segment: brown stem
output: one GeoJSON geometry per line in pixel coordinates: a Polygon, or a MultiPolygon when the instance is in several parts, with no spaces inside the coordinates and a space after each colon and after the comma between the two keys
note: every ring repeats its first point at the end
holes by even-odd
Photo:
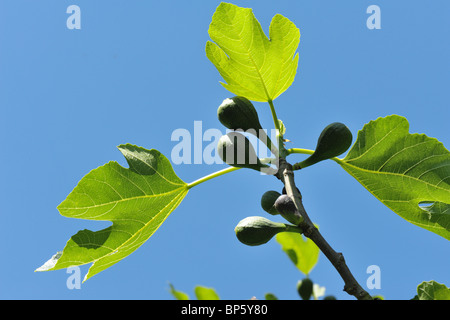
{"type": "Polygon", "coordinates": [[[324,238],[312,222],[307,214],[302,202],[302,197],[295,184],[294,177],[294,173],[291,165],[285,159],[281,158],[279,160],[279,169],[277,177],[285,184],[286,194],[292,198],[295,204],[296,209],[295,216],[301,216],[301,222],[297,225],[304,231],[303,234],[314,242],[336,269],[344,281],[344,291],[360,300],[372,300],[372,297],[361,287],[352,274],[345,261],[343,254],[335,251],[324,238]]]}

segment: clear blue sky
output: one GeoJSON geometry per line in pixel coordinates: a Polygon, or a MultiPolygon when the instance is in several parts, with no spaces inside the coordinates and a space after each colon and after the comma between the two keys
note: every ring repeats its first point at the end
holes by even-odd
{"type": "MultiPolygon", "coordinates": [[[[247,247],[237,241],[233,230],[239,220],[251,215],[267,216],[259,206],[260,196],[269,189],[281,190],[281,184],[276,179],[241,170],[195,187],[151,239],[130,256],[82,284],[80,291],[66,288],[66,270],[38,273],[33,271],[64,246],[69,237],[82,229],[100,230],[109,224],[61,217],[56,207],[89,171],[112,160],[127,165],[116,146],[125,142],[156,149],[169,157],[176,142],[171,141],[171,133],[180,127],[193,131],[194,121],[202,121],[203,129],[216,128],[223,130],[215,115],[218,105],[231,94],[220,85],[221,78],[204,51],[211,16],[220,1],[35,1],[0,1],[0,143],[2,147],[0,179],[0,299],[171,299],[168,283],[192,295],[195,285],[214,287],[222,299],[263,298],[264,293],[272,292],[282,299],[297,299],[296,282],[303,277],[273,240],[262,247],[247,247]],[[68,30],[66,8],[73,3],[81,7],[81,30],[68,30]]],[[[284,120],[292,147],[314,148],[321,129],[331,122],[342,121],[355,133],[368,121],[391,114],[398,114],[409,118],[412,132],[425,133],[450,147],[449,118],[450,44],[448,40],[450,2],[445,0],[425,1],[261,1],[237,1],[233,4],[252,8],[267,34],[271,18],[277,13],[284,14],[300,28],[299,67],[295,83],[274,102],[280,118],[284,120]],[[366,8],[373,3],[381,7],[381,30],[368,30],[366,8]]],[[[450,246],[447,240],[408,223],[384,206],[334,162],[323,162],[297,175],[307,211],[336,250],[343,253],[356,278],[365,287],[368,265],[378,265],[381,270],[381,289],[369,291],[392,299],[412,299],[419,282],[433,280],[450,285],[450,246]]],[[[310,277],[340,299],[350,298],[343,290],[343,281],[322,254],[310,277]]],[[[222,165],[193,164],[173,166],[178,176],[188,183],[226,166],[222,165]]],[[[273,125],[267,104],[256,103],[261,121],[268,129],[273,125]]]]}

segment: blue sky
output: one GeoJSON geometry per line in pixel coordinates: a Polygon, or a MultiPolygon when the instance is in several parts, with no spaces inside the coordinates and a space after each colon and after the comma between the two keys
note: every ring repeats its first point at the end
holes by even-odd
{"type": "MultiPolygon", "coordinates": [[[[125,142],[156,149],[169,157],[176,142],[171,141],[171,133],[179,127],[193,131],[194,121],[202,121],[203,129],[216,128],[223,130],[216,116],[217,107],[225,98],[234,96],[220,85],[220,75],[206,57],[204,49],[211,17],[220,1],[23,1],[0,1],[0,142],[2,146],[0,189],[0,250],[3,261],[0,265],[0,299],[173,299],[168,291],[169,283],[192,296],[195,285],[214,287],[222,299],[246,299],[272,292],[282,299],[299,299],[294,287],[303,276],[291,263],[274,240],[261,247],[247,247],[238,242],[233,229],[241,219],[251,215],[267,216],[259,205],[260,197],[266,190],[281,189],[280,181],[243,169],[202,184],[192,190],[151,239],[130,256],[82,284],[81,289],[69,290],[66,285],[68,275],[65,270],[37,273],[33,271],[62,248],[70,237],[80,229],[100,230],[109,224],[61,217],[56,208],[86,173],[112,160],[127,165],[116,146],[125,142]],[[66,26],[67,6],[77,4],[81,10],[81,30],[69,30],[66,26]]],[[[285,123],[290,147],[313,148],[322,128],[334,121],[344,122],[356,134],[368,121],[392,114],[404,115],[410,122],[411,132],[425,133],[450,147],[449,116],[450,44],[448,40],[450,3],[444,0],[428,1],[237,1],[233,4],[252,8],[266,33],[272,17],[280,12],[300,28],[299,67],[294,84],[274,102],[278,115],[285,123]],[[368,30],[366,8],[373,3],[381,7],[381,30],[368,30]]],[[[381,289],[368,291],[392,299],[412,299],[419,282],[431,280],[450,285],[450,245],[444,238],[410,224],[385,207],[334,162],[322,162],[297,175],[297,183],[302,192],[306,209],[325,237],[336,250],[344,253],[347,263],[361,285],[366,286],[368,265],[378,265],[381,271],[381,289]]],[[[310,277],[338,299],[351,299],[343,290],[343,281],[322,254],[310,277]]],[[[226,165],[184,164],[173,166],[179,177],[189,183],[226,165]]],[[[273,128],[268,104],[255,103],[263,126],[273,128]]]]}

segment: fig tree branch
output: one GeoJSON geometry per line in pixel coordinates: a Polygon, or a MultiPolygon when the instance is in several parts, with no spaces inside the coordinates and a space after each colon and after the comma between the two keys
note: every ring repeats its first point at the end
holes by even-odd
{"type": "Polygon", "coordinates": [[[303,230],[303,234],[314,242],[336,269],[344,281],[344,291],[353,296],[359,300],[373,300],[369,293],[362,288],[352,274],[345,261],[343,254],[335,251],[328,243],[312,222],[303,206],[301,193],[295,185],[294,174],[292,167],[284,158],[280,158],[279,163],[279,170],[276,176],[285,184],[286,193],[294,202],[296,209],[295,214],[301,216],[301,222],[297,225],[303,230]]]}

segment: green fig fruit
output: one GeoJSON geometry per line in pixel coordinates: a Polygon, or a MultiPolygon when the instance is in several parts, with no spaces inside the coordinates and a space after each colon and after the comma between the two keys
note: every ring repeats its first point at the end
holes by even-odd
{"type": "Polygon", "coordinates": [[[225,99],[219,107],[217,113],[219,121],[227,128],[233,130],[241,130],[254,135],[257,137],[276,155],[278,154],[278,149],[272,142],[263,129],[260,123],[257,111],[251,102],[247,98],[240,96],[237,96],[225,99]]]}
{"type": "Polygon", "coordinates": [[[297,169],[306,167],[314,164],[323,160],[326,160],[340,155],[346,151],[351,145],[353,137],[351,132],[348,127],[341,123],[337,122],[331,124],[324,128],[318,139],[317,145],[315,150],[313,154],[309,157],[295,166],[297,169]]]}
{"type": "Polygon", "coordinates": [[[271,190],[264,193],[261,198],[261,207],[267,212],[272,215],[276,215],[280,213],[275,209],[274,204],[280,195],[280,193],[276,191],[271,190]]]}
{"type": "Polygon", "coordinates": [[[257,112],[254,106],[247,98],[239,96],[234,97],[225,99],[219,107],[217,111],[219,121],[228,129],[236,130],[240,129],[246,131],[250,130],[254,130],[256,136],[262,128],[257,112]]]}
{"type": "Polygon", "coordinates": [[[271,221],[263,217],[253,216],[241,220],[235,228],[235,232],[238,239],[241,243],[251,246],[256,246],[261,245],[266,243],[274,237],[277,233],[286,231],[289,232],[301,232],[299,228],[289,225],[283,223],[279,223],[271,221]]]}
{"type": "Polygon", "coordinates": [[[305,278],[297,283],[297,290],[300,296],[303,300],[310,300],[311,296],[313,292],[313,282],[309,278],[305,278]]]}
{"type": "Polygon", "coordinates": [[[258,158],[254,149],[247,137],[242,134],[238,132],[231,132],[219,138],[218,147],[218,153],[221,159],[226,163],[230,165],[235,167],[246,168],[250,168],[258,171],[264,167],[269,167],[266,165],[261,163],[260,159],[258,158]]]}

